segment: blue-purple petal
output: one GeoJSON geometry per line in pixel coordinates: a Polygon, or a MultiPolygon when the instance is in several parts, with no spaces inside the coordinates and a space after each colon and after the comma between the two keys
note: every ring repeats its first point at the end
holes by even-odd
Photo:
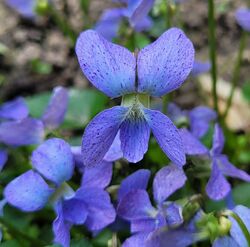
{"type": "Polygon", "coordinates": [[[215,240],[212,246],[213,247],[242,247],[244,246],[239,246],[237,243],[232,237],[228,236],[223,236],[225,237],[220,237],[215,240]]]}
{"type": "Polygon", "coordinates": [[[7,151],[3,150],[0,149],[0,171],[1,171],[6,163],[8,158],[8,154],[7,151]]]}
{"type": "Polygon", "coordinates": [[[18,146],[31,145],[38,144],[42,142],[44,137],[44,128],[43,123],[39,120],[31,118],[25,118],[25,119],[18,121],[11,121],[0,123],[0,142],[4,143],[7,145],[18,146]]]}
{"type": "Polygon", "coordinates": [[[182,167],[186,162],[186,160],[184,148],[181,137],[178,130],[175,126],[167,116],[158,111],[151,110],[147,109],[144,110],[146,117],[147,121],[152,130],[153,133],[159,145],[164,152],[173,163],[180,167],[182,167]]]}
{"type": "Polygon", "coordinates": [[[153,43],[144,48],[139,52],[138,57],[137,63],[138,75],[138,91],[142,93],[148,93],[154,96],[162,96],[167,93],[171,92],[180,87],[191,71],[193,66],[194,58],[194,50],[193,45],[191,42],[181,30],[176,28],[171,28],[163,34],[153,43]]]}
{"type": "Polygon", "coordinates": [[[104,159],[105,160],[111,162],[121,159],[123,157],[123,153],[121,148],[120,133],[121,132],[118,132],[114,140],[107,153],[105,154],[104,159]]]}
{"type": "Polygon", "coordinates": [[[146,16],[146,17],[139,21],[134,25],[134,30],[135,28],[136,32],[140,32],[149,30],[153,25],[153,21],[150,17],[146,16]]]}
{"type": "Polygon", "coordinates": [[[72,177],[74,169],[74,161],[73,156],[70,145],[63,140],[58,138],[53,138],[46,141],[42,144],[33,152],[31,157],[32,165],[36,170],[46,178],[51,181],[57,184],[61,184],[63,182],[68,180],[72,177]]]}
{"type": "Polygon", "coordinates": [[[195,60],[193,66],[193,70],[192,68],[191,74],[193,77],[198,76],[201,74],[205,73],[210,71],[211,67],[211,63],[208,61],[204,62],[197,60],[195,60]]]}
{"type": "Polygon", "coordinates": [[[166,217],[167,225],[171,227],[175,227],[181,225],[183,223],[182,208],[178,204],[174,203],[170,203],[167,207],[166,212],[166,217]]]}
{"type": "Polygon", "coordinates": [[[4,196],[8,203],[15,207],[16,207],[24,211],[30,212],[39,210],[43,208],[48,201],[53,191],[39,174],[31,170],[30,170],[11,181],[4,189],[4,196]]]}
{"type": "Polygon", "coordinates": [[[178,106],[174,103],[170,103],[168,104],[167,113],[168,117],[174,122],[177,123],[181,121],[182,119],[186,119],[186,117],[185,113],[181,110],[179,106],[178,106]]]}
{"type": "Polygon", "coordinates": [[[237,21],[240,26],[245,30],[249,32],[250,32],[250,9],[242,8],[240,8],[236,11],[235,16],[237,21]]]}
{"type": "Polygon", "coordinates": [[[46,128],[52,130],[57,128],[63,121],[67,110],[69,97],[67,89],[64,88],[59,86],[59,87],[54,88],[53,93],[53,94],[47,107],[42,117],[42,120],[46,128]]]}
{"type": "Polygon", "coordinates": [[[144,246],[145,241],[147,238],[149,233],[140,233],[136,234],[132,236],[125,240],[125,241],[122,245],[122,247],[140,247],[144,246]]]}
{"type": "Polygon", "coordinates": [[[180,168],[175,165],[171,164],[171,165],[164,167],[157,172],[154,179],[153,184],[153,191],[154,199],[158,204],[162,204],[165,200],[177,190],[184,186],[186,179],[187,179],[185,174],[182,168],[180,168]]]}
{"type": "Polygon", "coordinates": [[[36,15],[35,11],[36,1],[34,0],[5,0],[5,1],[10,7],[14,9],[20,14],[24,17],[29,18],[34,18],[36,15]]]}
{"type": "Polygon", "coordinates": [[[135,92],[135,73],[136,63],[135,58],[132,53],[125,48],[115,44],[111,43],[105,39],[96,32],[91,30],[87,30],[79,35],[76,45],[76,52],[78,59],[80,65],[83,72],[93,85],[108,96],[113,98],[118,97],[125,94],[135,92]]]}
{"type": "Polygon", "coordinates": [[[111,146],[128,110],[128,109],[124,107],[117,106],[110,109],[105,110],[97,115],[89,124],[86,128],[83,136],[82,143],[82,150],[83,162],[85,166],[90,166],[100,163],[111,146]]]}
{"type": "Polygon", "coordinates": [[[222,151],[224,147],[224,143],[225,141],[223,132],[220,126],[218,125],[220,124],[216,124],[214,128],[213,140],[213,144],[211,152],[213,155],[217,155],[221,154],[222,151]]]}
{"type": "Polygon", "coordinates": [[[19,120],[23,119],[27,117],[29,113],[29,110],[23,98],[19,97],[11,101],[6,102],[2,105],[0,107],[0,119],[19,120]]]}
{"type": "Polygon", "coordinates": [[[146,190],[149,180],[151,172],[148,170],[144,169],[140,169],[127,177],[122,181],[120,187],[118,191],[118,201],[120,201],[126,194],[132,190],[146,190]]]}

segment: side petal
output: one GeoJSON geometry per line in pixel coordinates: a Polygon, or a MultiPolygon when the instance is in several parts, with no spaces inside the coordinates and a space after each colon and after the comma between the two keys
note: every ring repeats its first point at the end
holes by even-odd
{"type": "Polygon", "coordinates": [[[150,201],[148,194],[145,190],[132,190],[123,197],[119,203],[117,209],[117,214],[124,219],[128,220],[129,221],[152,218],[157,215],[156,211],[153,207],[150,201]]]}
{"type": "Polygon", "coordinates": [[[147,121],[152,130],[153,133],[159,145],[164,152],[173,163],[180,167],[182,167],[186,162],[184,148],[181,137],[178,130],[168,117],[161,113],[162,112],[146,109],[144,110],[146,117],[147,121]]]}
{"type": "Polygon", "coordinates": [[[207,195],[212,199],[215,200],[220,200],[226,197],[230,191],[231,190],[231,186],[230,185],[223,175],[221,171],[219,169],[216,160],[213,160],[212,169],[211,175],[207,185],[206,188],[207,195]]]}
{"type": "Polygon", "coordinates": [[[128,118],[124,120],[124,121],[121,125],[120,132],[121,146],[123,153],[124,158],[128,160],[128,161],[132,163],[136,163],[143,159],[144,154],[147,152],[148,148],[148,144],[150,136],[150,128],[147,122],[144,117],[139,117],[141,118],[133,119],[128,118]]]}
{"type": "Polygon", "coordinates": [[[217,161],[219,168],[224,175],[226,176],[235,177],[233,178],[238,178],[247,182],[250,182],[250,175],[248,174],[244,171],[235,167],[234,165],[230,163],[227,156],[225,155],[221,155],[217,157],[217,161]]]}
{"type": "Polygon", "coordinates": [[[44,137],[44,128],[43,123],[39,120],[38,120],[31,118],[26,118],[20,121],[16,121],[4,122],[0,124],[0,142],[2,142],[6,144],[7,145],[18,146],[31,145],[38,144],[42,142],[44,137]]]}
{"type": "Polygon", "coordinates": [[[196,60],[195,59],[193,66],[193,70],[192,68],[191,75],[194,77],[199,76],[199,75],[210,71],[211,67],[211,63],[208,61],[204,62],[196,60]]]}
{"type": "Polygon", "coordinates": [[[139,52],[138,57],[137,63],[138,73],[138,91],[144,93],[148,93],[153,96],[157,96],[159,97],[176,89],[180,87],[191,71],[193,67],[194,57],[194,49],[192,43],[180,29],[175,28],[171,28],[163,34],[153,43],[144,48],[139,52]]]}
{"type": "Polygon", "coordinates": [[[88,216],[86,220],[85,224],[90,231],[97,231],[102,229],[113,222],[114,222],[116,215],[115,210],[110,200],[110,198],[109,194],[105,191],[101,189],[97,188],[80,188],[76,193],[76,198],[83,201],[85,204],[88,210],[88,216]]]}
{"type": "Polygon", "coordinates": [[[103,189],[107,187],[111,181],[112,175],[113,164],[110,162],[102,161],[101,163],[94,166],[88,167],[85,168],[84,171],[82,178],[81,185],[81,187],[88,187],[99,188],[103,189]]]}
{"type": "Polygon", "coordinates": [[[224,141],[225,143],[224,136],[223,132],[220,126],[218,125],[220,124],[216,124],[214,128],[213,140],[213,144],[211,152],[215,155],[217,155],[221,154],[222,151],[224,147],[224,141]]]}
{"type": "Polygon", "coordinates": [[[82,143],[82,150],[83,162],[85,166],[95,165],[102,161],[102,160],[112,144],[121,124],[123,121],[128,110],[128,109],[124,107],[117,106],[110,109],[105,110],[97,115],[89,124],[86,128],[83,136],[82,143]]]}
{"type": "Polygon", "coordinates": [[[0,106],[0,118],[12,120],[19,120],[23,119],[27,117],[29,113],[29,110],[23,98],[20,97],[8,102],[6,102],[0,106]]]}
{"type": "Polygon", "coordinates": [[[196,137],[185,128],[181,128],[180,130],[179,128],[179,133],[182,139],[184,146],[185,153],[188,155],[203,155],[208,153],[209,151],[196,137]]]}
{"type": "Polygon", "coordinates": [[[76,52],[78,59],[80,65],[82,70],[85,75],[90,81],[94,86],[107,95],[112,98],[120,96],[127,93],[131,93],[135,91],[135,73],[136,63],[135,58],[131,52],[124,48],[118,45],[110,43],[96,32],[91,30],[87,30],[79,35],[76,45],[76,52]]]}
{"type": "Polygon", "coordinates": [[[63,140],[58,138],[53,138],[46,141],[41,145],[33,152],[31,157],[32,165],[37,171],[49,180],[57,184],[61,184],[63,182],[68,180],[72,177],[74,169],[74,161],[73,156],[70,145],[63,140]]]}
{"type": "Polygon", "coordinates": [[[217,117],[217,113],[208,107],[202,106],[198,106],[191,110],[189,114],[190,122],[190,127],[192,134],[198,138],[200,138],[204,136],[207,132],[208,131],[210,122],[216,119],[217,117]]]}
{"type": "Polygon", "coordinates": [[[164,167],[157,172],[154,179],[153,184],[153,191],[154,199],[158,204],[162,204],[167,198],[177,190],[184,186],[186,179],[187,179],[185,174],[182,169],[183,168],[180,168],[175,165],[171,164],[171,165],[164,167]]]}
{"type": "Polygon", "coordinates": [[[53,94],[47,107],[42,117],[42,120],[46,128],[50,129],[51,130],[56,129],[63,121],[67,110],[69,97],[68,92],[65,88],[61,87],[57,87],[53,89],[53,94]]]}
{"type": "Polygon", "coordinates": [[[150,170],[142,169],[140,169],[127,177],[122,181],[120,187],[118,191],[118,201],[120,201],[126,194],[132,190],[146,190],[149,180],[151,174],[150,170]]]}
{"type": "Polygon", "coordinates": [[[64,247],[69,247],[70,245],[70,232],[71,224],[65,221],[63,211],[62,203],[60,202],[56,204],[55,209],[57,216],[57,217],[53,222],[54,244],[55,243],[57,243],[63,246],[64,247]]]}
{"type": "Polygon", "coordinates": [[[8,158],[8,154],[7,151],[3,150],[0,149],[0,171],[1,171],[6,163],[8,158]]]}
{"type": "Polygon", "coordinates": [[[121,159],[123,157],[123,153],[121,147],[120,134],[119,130],[111,146],[106,154],[105,153],[104,160],[107,161],[111,162],[121,159]]]}
{"type": "Polygon", "coordinates": [[[43,208],[47,202],[53,191],[49,187],[41,176],[37,173],[31,170],[30,170],[11,181],[4,189],[4,196],[8,203],[24,211],[30,212],[39,210],[43,208]]]}
{"type": "Polygon", "coordinates": [[[147,238],[149,233],[139,233],[137,234],[136,234],[132,236],[125,240],[125,241],[122,245],[122,247],[140,247],[144,246],[144,243],[146,239],[147,238]]]}
{"type": "Polygon", "coordinates": [[[240,8],[236,11],[235,15],[237,23],[245,30],[249,32],[250,32],[250,10],[245,8],[240,8]]]}

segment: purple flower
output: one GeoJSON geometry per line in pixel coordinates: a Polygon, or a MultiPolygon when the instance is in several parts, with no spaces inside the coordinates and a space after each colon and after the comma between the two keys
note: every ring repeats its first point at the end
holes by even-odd
{"type": "Polygon", "coordinates": [[[100,113],[91,121],[85,130],[82,143],[82,151],[84,159],[84,165],[93,165],[101,161],[109,149],[119,130],[120,132],[121,149],[124,157],[129,161],[135,163],[142,159],[148,148],[148,143],[151,129],[160,146],[167,155],[176,165],[183,166],[185,163],[185,156],[181,140],[178,131],[170,119],[160,112],[148,109],[149,95],[156,97],[160,97],[178,88],[184,82],[191,70],[193,65],[194,53],[193,45],[181,30],[173,28],[166,32],[155,42],[141,50],[137,57],[123,47],[110,43],[94,31],[90,30],[83,32],[77,40],[76,51],[81,68],[86,76],[94,86],[107,95],[112,98],[123,96],[122,106],[116,106],[100,113]]]}
{"type": "Polygon", "coordinates": [[[69,246],[70,242],[70,229],[73,224],[80,225],[85,224],[89,230],[94,231],[100,230],[114,221],[115,215],[115,211],[110,201],[110,197],[104,189],[111,180],[112,172],[111,168],[112,164],[107,162],[89,170],[85,170],[81,187],[75,193],[66,182],[72,177],[74,169],[74,159],[69,144],[62,140],[57,138],[53,138],[48,140],[41,145],[33,152],[31,160],[34,170],[30,170],[16,178],[7,185],[4,191],[4,195],[6,202],[26,212],[32,212],[42,209],[48,202],[52,202],[55,211],[57,216],[53,223],[53,229],[55,237],[54,241],[65,247],[69,246]],[[98,168],[103,169],[98,173],[98,168]],[[95,176],[102,173],[102,176],[95,176]]]}
{"type": "Polygon", "coordinates": [[[199,75],[207,72],[210,71],[211,67],[211,63],[208,61],[204,62],[197,60],[195,60],[192,71],[191,70],[191,75],[194,77],[199,76],[199,75]]]}
{"type": "Polygon", "coordinates": [[[240,8],[236,11],[235,16],[236,20],[239,25],[245,30],[249,32],[250,32],[250,9],[242,8],[240,8]]]}
{"type": "Polygon", "coordinates": [[[110,9],[105,10],[100,18],[100,19],[96,25],[95,30],[104,37],[108,40],[112,40],[115,36],[116,37],[121,23],[123,19],[127,18],[134,29],[138,32],[142,31],[147,30],[152,26],[152,20],[147,16],[154,3],[154,0],[126,0],[122,1],[118,1],[127,4],[127,7],[110,9]]]}
{"type": "Polygon", "coordinates": [[[27,18],[34,18],[36,15],[35,10],[36,4],[36,0],[5,0],[6,4],[17,11],[20,14],[24,17],[27,18]]]}
{"type": "Polygon", "coordinates": [[[118,199],[119,203],[117,209],[117,214],[122,218],[130,222],[131,224],[131,232],[137,234],[126,240],[123,246],[144,246],[144,242],[148,235],[158,229],[165,226],[172,227],[180,225],[183,221],[180,206],[172,202],[167,202],[166,199],[185,184],[186,177],[182,169],[174,165],[169,165],[169,166],[162,168],[156,175],[153,182],[153,194],[156,207],[153,207],[151,203],[146,189],[150,173],[148,170],[139,170],[128,177],[122,182],[118,194],[118,199]],[[138,245],[132,245],[136,241],[138,245]]]}
{"type": "Polygon", "coordinates": [[[245,181],[250,182],[250,175],[243,171],[237,168],[232,164],[229,161],[227,156],[222,154],[222,152],[224,145],[224,136],[221,128],[216,123],[213,138],[213,145],[210,151],[211,163],[211,169],[212,169],[210,178],[206,187],[206,191],[209,197],[214,200],[218,200],[222,199],[227,196],[231,189],[230,185],[224,176],[228,176],[238,178],[245,181]]]}

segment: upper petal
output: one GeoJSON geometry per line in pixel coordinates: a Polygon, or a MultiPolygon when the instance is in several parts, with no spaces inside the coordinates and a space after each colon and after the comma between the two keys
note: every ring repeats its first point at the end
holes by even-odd
{"type": "Polygon", "coordinates": [[[135,58],[132,53],[125,48],[115,44],[111,43],[105,39],[96,32],[91,30],[87,30],[79,35],[76,45],[76,53],[82,70],[85,75],[91,82],[94,86],[107,95],[111,97],[118,97],[124,94],[134,92],[135,90],[135,73],[136,63],[135,58]]]}
{"type": "Polygon", "coordinates": [[[217,115],[216,112],[208,107],[202,106],[198,106],[191,110],[189,114],[190,122],[190,127],[192,134],[198,138],[200,138],[204,136],[207,132],[208,131],[210,122],[216,119],[217,115]]]}
{"type": "Polygon", "coordinates": [[[68,180],[72,177],[74,168],[74,161],[70,146],[64,140],[57,138],[53,138],[46,141],[41,145],[33,152],[31,157],[32,165],[37,171],[49,180],[50,180],[57,184],[61,184],[63,182],[68,180]]]}
{"type": "Polygon", "coordinates": [[[93,165],[97,164],[102,161],[102,160],[112,144],[121,124],[123,121],[128,110],[128,109],[124,107],[117,106],[110,109],[105,110],[97,115],[89,124],[86,128],[83,136],[82,143],[82,150],[83,162],[85,166],[93,165]]]}
{"type": "Polygon", "coordinates": [[[146,109],[144,109],[147,121],[152,130],[153,133],[157,141],[161,148],[166,154],[171,161],[175,164],[181,167],[182,166],[186,163],[184,148],[181,137],[178,130],[168,117],[161,113],[162,112],[146,109]]]}
{"type": "Polygon", "coordinates": [[[212,199],[215,200],[220,200],[226,197],[226,195],[230,192],[231,188],[230,184],[228,182],[223,175],[219,168],[215,159],[214,158],[212,166],[212,170],[209,181],[208,182],[206,188],[207,195],[212,199]]]}
{"type": "Polygon", "coordinates": [[[126,158],[129,162],[136,163],[143,159],[144,154],[147,152],[148,148],[148,144],[150,136],[150,128],[145,118],[143,117],[139,117],[137,118],[126,118],[121,125],[120,129],[121,149],[122,149],[124,158],[126,158]]]}
{"type": "Polygon", "coordinates": [[[136,190],[140,189],[142,190],[146,190],[149,180],[151,172],[148,170],[144,169],[140,169],[127,177],[122,181],[120,187],[118,191],[118,201],[120,201],[126,194],[132,190],[136,190]]]}
{"type": "Polygon", "coordinates": [[[15,120],[20,120],[27,117],[29,113],[29,110],[23,98],[20,97],[8,102],[6,102],[0,106],[0,118],[15,120]]]}
{"type": "Polygon", "coordinates": [[[235,16],[237,21],[240,26],[245,30],[249,32],[250,32],[250,9],[242,8],[240,8],[236,11],[235,16]]]}
{"type": "Polygon", "coordinates": [[[29,118],[25,118],[25,119],[18,121],[16,121],[4,122],[0,124],[0,142],[2,142],[8,145],[16,146],[29,145],[37,144],[41,143],[44,137],[44,128],[43,124],[40,120],[29,118]]]}
{"type": "Polygon", "coordinates": [[[25,173],[24,173],[10,182],[4,189],[4,197],[6,198],[7,202],[16,207],[24,211],[29,212],[39,210],[44,207],[47,202],[53,191],[39,174],[31,170],[25,173]]]}
{"type": "Polygon", "coordinates": [[[7,151],[3,150],[0,149],[0,171],[1,171],[6,163],[8,158],[8,154],[7,151]]]}
{"type": "Polygon", "coordinates": [[[68,98],[69,100],[68,92],[65,88],[61,87],[57,87],[53,90],[53,94],[47,107],[42,117],[42,121],[44,122],[45,127],[51,130],[56,129],[63,121],[67,110],[68,104],[68,98]]]}
{"type": "Polygon", "coordinates": [[[177,190],[184,186],[186,179],[187,179],[182,169],[172,164],[171,165],[164,167],[157,172],[154,179],[153,184],[153,193],[155,201],[159,204],[163,203],[167,198],[177,190]]]}
{"type": "Polygon", "coordinates": [[[162,96],[167,93],[172,91],[180,87],[189,74],[193,66],[194,58],[194,50],[193,45],[191,42],[180,29],[175,28],[171,28],[163,34],[153,43],[144,48],[139,52],[138,57],[137,63],[138,77],[138,91],[148,93],[154,96],[162,96]]]}
{"type": "Polygon", "coordinates": [[[146,16],[146,17],[139,21],[134,25],[134,30],[135,28],[136,32],[140,32],[149,30],[153,25],[153,21],[150,17],[146,16]]]}
{"type": "Polygon", "coordinates": [[[214,128],[213,140],[213,144],[211,152],[215,155],[221,154],[222,151],[224,147],[224,143],[225,141],[223,132],[220,126],[218,125],[220,124],[216,124],[214,128]]]}

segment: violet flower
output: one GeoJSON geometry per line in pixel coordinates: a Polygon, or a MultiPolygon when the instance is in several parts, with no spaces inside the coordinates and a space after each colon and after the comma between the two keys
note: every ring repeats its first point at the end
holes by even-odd
{"type": "Polygon", "coordinates": [[[237,22],[245,31],[250,32],[250,9],[244,8],[240,8],[236,11],[235,16],[237,22]]]}
{"type": "Polygon", "coordinates": [[[117,214],[122,218],[130,222],[131,222],[131,232],[136,234],[131,237],[132,238],[127,239],[123,245],[125,247],[140,246],[144,246],[144,242],[148,235],[154,231],[164,226],[171,227],[179,225],[183,222],[180,206],[172,202],[167,202],[166,199],[185,184],[186,177],[182,169],[174,165],[169,165],[169,166],[162,168],[156,175],[153,182],[153,194],[156,207],[153,207],[150,201],[149,196],[146,190],[147,185],[150,173],[148,170],[140,170],[127,177],[121,184],[118,194],[118,199],[119,203],[117,209],[117,214]]]}
{"type": "Polygon", "coordinates": [[[202,74],[210,71],[211,67],[211,63],[208,61],[204,62],[197,60],[195,60],[194,63],[193,68],[191,72],[191,75],[194,77],[198,76],[202,74]]]}
{"type": "Polygon", "coordinates": [[[115,37],[116,37],[121,23],[123,19],[128,19],[132,27],[138,32],[144,31],[149,29],[152,25],[152,20],[147,16],[154,3],[154,0],[120,0],[116,2],[125,3],[127,7],[116,8],[110,9],[105,10],[96,25],[95,30],[100,34],[107,39],[111,41],[115,37]]]}
{"type": "Polygon", "coordinates": [[[244,171],[237,168],[229,162],[228,157],[222,153],[224,145],[224,136],[221,128],[216,123],[213,138],[213,145],[210,151],[211,165],[211,169],[212,169],[210,178],[206,187],[206,191],[209,197],[214,200],[220,200],[227,196],[231,189],[230,185],[224,176],[234,177],[240,179],[244,181],[250,182],[250,176],[244,171]]]}
{"type": "Polygon", "coordinates": [[[158,111],[148,109],[149,101],[149,95],[156,97],[160,97],[180,87],[192,69],[194,57],[194,50],[191,42],[182,31],[176,28],[172,28],[164,33],[158,40],[143,49],[135,56],[129,51],[121,46],[110,43],[96,32],[91,30],[85,31],[79,36],[76,46],[76,52],[82,71],[94,86],[107,95],[112,98],[123,96],[122,102],[122,106],[116,106],[100,113],[91,121],[85,130],[82,142],[82,150],[84,165],[93,165],[101,161],[113,142],[119,130],[120,132],[120,138],[123,155],[128,161],[135,163],[141,160],[148,149],[148,145],[151,129],[157,141],[162,149],[175,164],[181,166],[185,165],[185,156],[181,139],[177,129],[167,116],[158,111]]]}
{"type": "Polygon", "coordinates": [[[35,11],[36,3],[38,1],[34,0],[5,0],[5,1],[7,5],[15,10],[24,17],[27,18],[34,18],[36,15],[35,11]]]}
{"type": "Polygon", "coordinates": [[[70,246],[70,229],[73,224],[80,225],[84,224],[89,230],[94,231],[100,230],[114,221],[115,215],[115,211],[110,201],[110,197],[104,189],[110,181],[112,173],[108,172],[112,164],[107,162],[89,170],[86,170],[83,176],[83,181],[81,186],[75,193],[66,182],[72,177],[74,169],[74,161],[70,146],[64,141],[58,138],[54,138],[48,140],[38,147],[33,153],[31,158],[33,169],[28,171],[16,178],[8,184],[4,190],[4,195],[6,202],[19,209],[25,212],[33,212],[42,209],[48,202],[52,203],[57,216],[53,223],[54,239],[55,243],[58,243],[65,247],[70,246]],[[100,167],[102,174],[107,174],[104,176],[94,177],[100,167]],[[50,181],[49,185],[46,181],[50,181]]]}

